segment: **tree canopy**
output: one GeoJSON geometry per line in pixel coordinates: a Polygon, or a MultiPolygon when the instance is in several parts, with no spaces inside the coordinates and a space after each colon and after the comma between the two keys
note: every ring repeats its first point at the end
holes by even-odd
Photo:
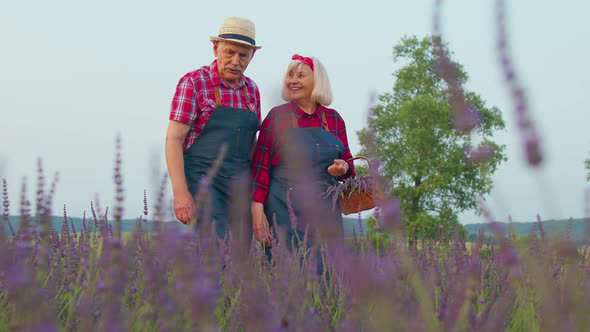
{"type": "MultiPolygon", "coordinates": [[[[490,193],[493,186],[491,176],[506,159],[503,145],[496,144],[492,139],[494,132],[504,129],[505,125],[500,110],[496,107],[487,105],[484,99],[474,92],[463,91],[467,114],[471,114],[478,124],[472,131],[457,129],[452,104],[449,97],[449,84],[436,72],[441,60],[434,47],[433,39],[426,37],[420,40],[414,36],[402,38],[393,48],[394,61],[404,61],[403,66],[394,73],[396,79],[392,91],[378,96],[378,103],[373,109],[367,127],[357,132],[362,147],[360,154],[379,157],[380,163],[380,173],[390,182],[391,194],[400,198],[403,216],[408,234],[414,239],[421,236],[431,237],[437,234],[441,228],[451,232],[458,223],[458,213],[476,208],[476,198],[490,193]]],[[[460,86],[467,82],[468,75],[460,64],[452,61],[446,45],[436,45],[443,48],[455,70],[453,77],[460,86]]]]}

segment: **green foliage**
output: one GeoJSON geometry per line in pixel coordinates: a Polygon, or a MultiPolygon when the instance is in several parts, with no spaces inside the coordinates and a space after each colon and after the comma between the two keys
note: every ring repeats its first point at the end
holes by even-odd
{"type": "MultiPolygon", "coordinates": [[[[395,72],[396,81],[392,92],[380,95],[367,128],[357,132],[363,149],[358,154],[377,156],[381,161],[381,172],[390,183],[392,189],[390,193],[400,198],[402,205],[402,212],[411,240],[423,235],[430,238],[441,228],[449,234],[454,231],[458,212],[476,208],[476,197],[488,195],[492,188],[491,176],[505,159],[505,146],[492,142],[492,135],[495,131],[504,129],[505,125],[499,109],[488,105],[479,95],[468,91],[464,92],[467,104],[479,112],[480,124],[470,135],[460,131],[454,125],[452,106],[449,102],[447,84],[434,70],[438,60],[433,53],[433,42],[428,38],[404,37],[393,49],[394,60],[404,60],[404,65],[395,72]],[[494,153],[488,158],[474,162],[469,160],[466,151],[479,144],[492,146],[494,153]]],[[[457,83],[464,84],[469,76],[460,64],[455,63],[457,83]]]]}
{"type": "Polygon", "coordinates": [[[530,290],[520,289],[518,292],[520,302],[515,303],[512,315],[512,319],[508,331],[527,331],[534,332],[541,331],[536,313],[535,302],[535,294],[530,290]],[[529,294],[524,295],[525,290],[529,292],[529,294]]]}
{"type": "Polygon", "coordinates": [[[360,165],[355,165],[354,169],[357,176],[363,175],[364,176],[368,176],[369,174],[369,167],[366,165],[362,165],[362,164],[360,165]]]}
{"type": "Polygon", "coordinates": [[[522,234],[520,235],[516,235],[513,240],[513,244],[515,247],[522,248],[527,248],[529,245],[529,235],[522,234]]]}
{"type": "Polygon", "coordinates": [[[366,221],[367,229],[367,235],[369,240],[374,249],[379,252],[383,252],[390,244],[390,234],[378,227],[378,223],[376,218],[372,216],[367,217],[366,221]]]}

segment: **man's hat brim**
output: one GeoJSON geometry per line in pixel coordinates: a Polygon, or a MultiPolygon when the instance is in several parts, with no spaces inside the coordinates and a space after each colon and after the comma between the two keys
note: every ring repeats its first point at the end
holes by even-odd
{"type": "Polygon", "coordinates": [[[234,43],[250,47],[255,49],[259,49],[263,47],[262,46],[254,45],[251,43],[250,42],[239,39],[233,38],[226,38],[211,36],[210,39],[212,42],[215,41],[222,41],[227,42],[234,43]]]}

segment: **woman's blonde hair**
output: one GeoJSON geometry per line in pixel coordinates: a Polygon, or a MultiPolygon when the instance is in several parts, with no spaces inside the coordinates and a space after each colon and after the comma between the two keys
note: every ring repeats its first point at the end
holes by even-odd
{"type": "MultiPolygon", "coordinates": [[[[330,85],[326,70],[319,60],[314,57],[310,57],[313,61],[313,67],[314,87],[311,95],[312,99],[322,105],[329,106],[332,102],[332,94],[330,85]]],[[[305,63],[299,60],[293,60],[288,66],[285,72],[281,92],[281,97],[286,101],[290,101],[288,90],[286,83],[290,71],[296,67],[298,68],[305,63]]]]}

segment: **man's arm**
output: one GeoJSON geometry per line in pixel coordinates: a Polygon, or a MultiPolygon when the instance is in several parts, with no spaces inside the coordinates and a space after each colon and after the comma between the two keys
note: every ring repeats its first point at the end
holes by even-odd
{"type": "Polygon", "coordinates": [[[168,171],[171,181],[174,199],[174,208],[177,219],[184,223],[188,223],[193,216],[194,210],[194,203],[193,198],[188,189],[185,176],[183,154],[183,146],[185,137],[190,129],[190,125],[181,122],[170,120],[168,126],[166,137],[165,150],[166,160],[168,171]]]}

